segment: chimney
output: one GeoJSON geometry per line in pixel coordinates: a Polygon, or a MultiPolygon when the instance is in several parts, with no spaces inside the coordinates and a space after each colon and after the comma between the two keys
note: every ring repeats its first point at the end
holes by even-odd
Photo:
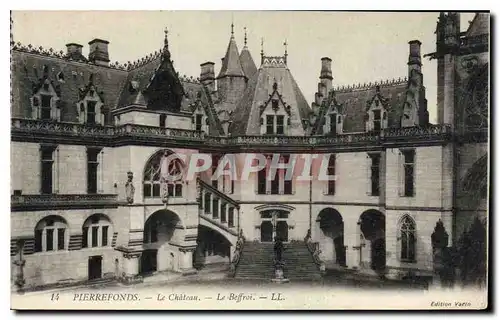
{"type": "Polygon", "coordinates": [[[408,78],[412,77],[411,76],[411,72],[412,70],[416,70],[421,73],[421,42],[418,40],[413,40],[409,42],[409,48],[408,69],[408,73],[409,71],[408,78]]]}
{"type": "Polygon", "coordinates": [[[214,92],[215,90],[215,76],[214,65],[216,65],[212,62],[206,62],[200,65],[201,69],[200,76],[200,82],[205,85],[206,85],[210,92],[214,92]]]}
{"type": "Polygon", "coordinates": [[[67,45],[66,43],[67,50],[67,54],[71,56],[71,55],[76,54],[82,54],[82,50],[83,46],[79,44],[75,43],[68,43],[67,45]]]}
{"type": "Polygon", "coordinates": [[[320,80],[322,84],[326,87],[326,91],[327,93],[331,90],[332,86],[332,79],[333,81],[331,65],[332,60],[331,59],[327,57],[323,57],[322,59],[321,57],[321,65],[320,80]]]}
{"type": "Polygon", "coordinates": [[[89,42],[90,49],[89,47],[89,61],[95,63],[96,65],[107,66],[109,65],[109,59],[108,46],[109,42],[105,40],[97,39],[95,39],[89,42]]]}

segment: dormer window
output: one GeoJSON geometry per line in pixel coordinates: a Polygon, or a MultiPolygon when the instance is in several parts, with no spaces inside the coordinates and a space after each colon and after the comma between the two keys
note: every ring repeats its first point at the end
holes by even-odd
{"type": "Polygon", "coordinates": [[[41,107],[40,119],[45,120],[50,120],[51,118],[51,104],[52,96],[48,95],[41,95],[41,104],[40,109],[41,107]]]}
{"type": "Polygon", "coordinates": [[[337,133],[337,115],[338,114],[334,113],[330,115],[330,132],[333,133],[337,133]]]}
{"type": "Polygon", "coordinates": [[[382,96],[380,92],[380,89],[377,85],[376,89],[376,93],[370,101],[368,101],[367,107],[366,111],[367,111],[365,128],[368,132],[372,131],[377,133],[384,129],[388,127],[387,115],[388,111],[386,107],[388,104],[388,100],[382,96]]]}
{"type": "Polygon", "coordinates": [[[267,114],[265,119],[266,119],[265,123],[266,129],[265,134],[272,135],[276,134],[277,135],[281,135],[285,134],[285,116],[283,115],[271,115],[267,114]]]}
{"type": "Polygon", "coordinates": [[[199,114],[196,114],[195,119],[195,130],[198,131],[202,131],[203,125],[203,115],[199,114]]]}
{"type": "Polygon", "coordinates": [[[87,123],[90,124],[95,124],[96,122],[96,101],[87,101],[87,123]]]}
{"type": "Polygon", "coordinates": [[[192,117],[192,129],[198,132],[208,132],[209,124],[208,118],[205,114],[203,109],[200,108],[202,107],[198,107],[194,112],[193,116],[192,117]]]}
{"type": "Polygon", "coordinates": [[[95,88],[91,87],[86,91],[86,94],[84,90],[81,95],[82,99],[78,102],[79,112],[79,122],[83,124],[94,125],[103,125],[104,123],[103,103],[100,95],[96,92],[95,88]]]}
{"type": "Polygon", "coordinates": [[[278,115],[276,118],[276,134],[284,134],[284,116],[282,115],[278,115]]]}
{"type": "Polygon", "coordinates": [[[59,99],[54,89],[49,80],[45,80],[44,84],[41,84],[39,89],[37,93],[33,95],[31,99],[32,105],[32,116],[34,119],[45,120],[53,120],[60,121],[60,110],[58,107],[59,99]]]}

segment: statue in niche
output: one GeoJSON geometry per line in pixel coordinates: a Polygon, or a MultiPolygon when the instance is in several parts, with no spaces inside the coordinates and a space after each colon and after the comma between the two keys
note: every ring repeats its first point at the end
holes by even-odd
{"type": "Polygon", "coordinates": [[[135,188],[133,185],[133,172],[129,171],[128,173],[127,171],[127,181],[125,185],[126,195],[127,201],[130,205],[131,204],[134,202],[134,198],[135,188]]]}

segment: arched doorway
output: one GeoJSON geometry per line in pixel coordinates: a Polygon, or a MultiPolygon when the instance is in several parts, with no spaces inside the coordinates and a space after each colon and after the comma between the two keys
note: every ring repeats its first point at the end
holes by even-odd
{"type": "Polygon", "coordinates": [[[289,212],[282,210],[267,210],[260,213],[261,223],[260,228],[261,236],[260,238],[261,242],[273,242],[276,238],[280,238],[284,242],[288,242],[288,231],[289,227],[287,221],[289,216],[289,212]]]}
{"type": "Polygon", "coordinates": [[[324,261],[332,262],[340,266],[346,266],[346,258],[344,242],[344,223],[342,217],[338,211],[332,208],[325,208],[319,213],[317,222],[321,231],[319,242],[321,251],[322,251],[324,261]]]}
{"type": "Polygon", "coordinates": [[[230,254],[231,244],[228,239],[218,232],[203,225],[199,225],[198,230],[197,247],[193,255],[193,265],[198,269],[210,266],[223,265],[228,265],[230,262],[230,254]]]}
{"type": "Polygon", "coordinates": [[[167,210],[159,210],[150,216],[145,223],[143,238],[143,251],[141,256],[140,271],[141,275],[146,275],[151,274],[157,271],[170,270],[174,269],[177,264],[173,261],[174,253],[173,255],[174,248],[169,244],[172,242],[182,242],[180,235],[180,229],[182,229],[182,224],[180,219],[174,212],[167,210]]]}
{"type": "Polygon", "coordinates": [[[378,272],[382,272],[385,270],[386,262],[385,235],[385,215],[379,211],[374,209],[370,209],[362,213],[359,223],[362,236],[365,240],[364,245],[365,248],[361,250],[361,263],[369,261],[369,268],[378,272]]]}

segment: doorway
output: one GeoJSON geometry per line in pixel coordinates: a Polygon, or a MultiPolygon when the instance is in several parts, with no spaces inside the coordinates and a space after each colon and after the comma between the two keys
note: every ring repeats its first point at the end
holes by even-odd
{"type": "Polygon", "coordinates": [[[279,237],[284,243],[289,241],[288,231],[289,227],[287,221],[290,212],[279,210],[268,210],[260,212],[261,219],[261,223],[260,227],[261,233],[261,242],[272,242],[279,237]]]}
{"type": "Polygon", "coordinates": [[[90,256],[88,262],[88,278],[89,280],[93,280],[102,278],[102,256],[90,256]]]}
{"type": "Polygon", "coordinates": [[[143,250],[141,257],[141,274],[145,275],[152,274],[153,272],[157,271],[157,251],[158,250],[154,249],[143,250]]]}

